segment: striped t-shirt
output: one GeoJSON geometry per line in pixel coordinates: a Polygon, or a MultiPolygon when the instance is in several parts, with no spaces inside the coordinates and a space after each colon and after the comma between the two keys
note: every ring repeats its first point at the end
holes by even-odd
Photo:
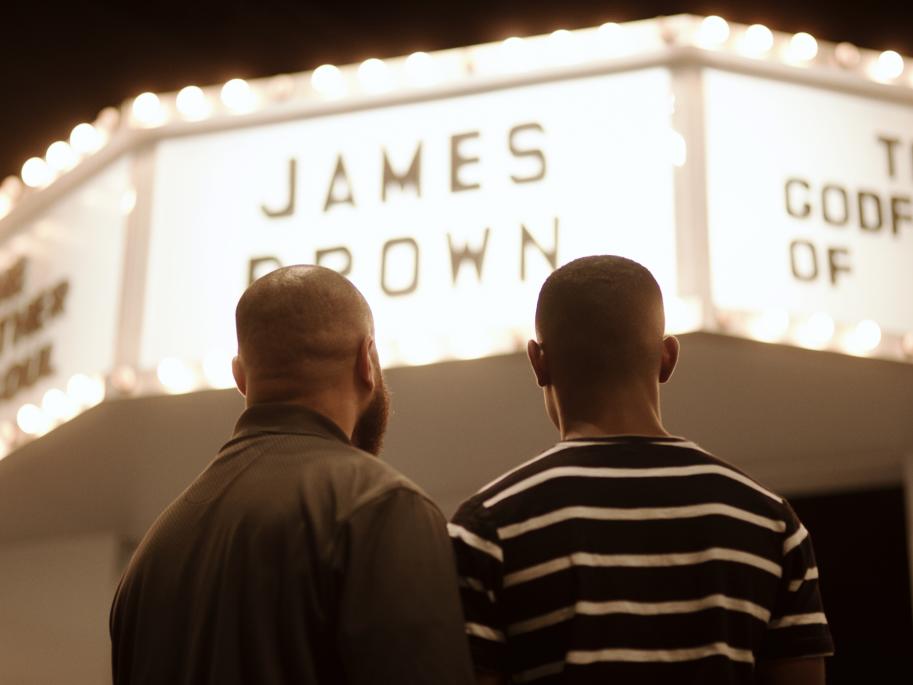
{"type": "Polygon", "coordinates": [[[505,673],[518,683],[750,683],[758,660],[829,655],[834,649],[821,602],[811,539],[787,502],[740,472],[684,439],[623,436],[565,441],[491,483],[460,507],[449,526],[456,554],[468,634],[477,670],[505,673]]]}

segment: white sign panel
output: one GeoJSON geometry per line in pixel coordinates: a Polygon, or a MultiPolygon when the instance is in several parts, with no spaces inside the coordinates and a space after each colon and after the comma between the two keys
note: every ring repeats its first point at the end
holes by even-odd
{"type": "Polygon", "coordinates": [[[128,187],[127,161],[120,160],[60,200],[5,241],[0,251],[0,418],[15,421],[18,409],[27,403],[41,407],[48,390],[58,389],[58,398],[44,403],[51,417],[65,418],[70,403],[60,395],[67,389],[69,379],[77,374],[105,374],[112,370],[119,312],[125,223],[121,205],[128,187]]]}
{"type": "Polygon", "coordinates": [[[778,307],[799,315],[824,311],[839,322],[853,323],[870,318],[891,333],[913,332],[913,312],[908,295],[913,292],[913,107],[803,86],[709,70],[705,74],[709,233],[713,298],[719,308],[751,311],[778,307]]]}
{"type": "Polygon", "coordinates": [[[569,80],[163,141],[156,152],[149,276],[140,365],[151,369],[164,356],[198,360],[213,350],[234,348],[234,306],[250,279],[283,264],[320,263],[346,273],[367,297],[374,311],[383,361],[408,364],[510,351],[530,333],[538,287],[551,269],[576,257],[596,253],[623,254],[650,266],[668,295],[675,295],[676,276],[668,71],[656,70],[569,80]]]}

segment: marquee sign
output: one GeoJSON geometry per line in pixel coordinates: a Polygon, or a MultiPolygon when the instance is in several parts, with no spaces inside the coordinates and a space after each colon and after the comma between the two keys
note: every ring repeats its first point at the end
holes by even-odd
{"type": "Polygon", "coordinates": [[[706,118],[708,223],[713,301],[720,308],[756,311],[778,307],[803,316],[825,311],[838,322],[852,323],[871,318],[885,331],[900,334],[913,330],[913,308],[907,303],[907,294],[913,292],[913,106],[708,69],[704,74],[706,118]]]}
{"type": "Polygon", "coordinates": [[[416,363],[513,351],[530,336],[536,297],[543,278],[559,264],[592,253],[621,253],[651,266],[669,296],[676,295],[675,238],[668,71],[656,70],[567,80],[165,141],[157,149],[149,269],[141,366],[153,366],[164,356],[195,359],[215,348],[234,349],[234,305],[250,280],[282,264],[319,263],[342,271],[362,290],[374,310],[382,356],[386,363],[416,363]]]}
{"type": "MultiPolygon", "coordinates": [[[[118,329],[125,221],[120,203],[127,188],[127,161],[116,163],[26,225],[4,244],[0,264],[0,421],[15,421],[22,405],[42,407],[59,419],[78,412],[80,403],[91,400],[78,386],[70,396],[63,393],[74,375],[78,380],[92,374],[107,374],[112,369],[118,329]]],[[[23,423],[33,424],[27,415],[23,423]]]]}
{"type": "Polygon", "coordinates": [[[913,312],[904,299],[913,289],[913,103],[903,56],[818,43],[812,36],[730,25],[721,18],[680,16],[541,36],[343,67],[324,65],[308,73],[138,96],[119,112],[110,108],[25,164],[21,176],[0,185],[0,456],[22,433],[39,434],[105,394],[86,375],[107,374],[107,387],[125,393],[230,386],[229,359],[235,348],[233,309],[250,281],[281,265],[316,262],[346,274],[363,291],[375,314],[381,359],[386,365],[407,365],[512,352],[531,335],[536,296],[543,279],[560,264],[593,253],[619,253],[648,265],[661,283],[671,320],[684,310],[690,321],[676,329],[720,330],[764,340],[913,360],[913,312]],[[142,197],[127,239],[122,201],[134,174],[142,197]],[[127,253],[137,269],[125,285],[122,275],[127,253]],[[20,193],[22,184],[48,191],[20,193]]]}

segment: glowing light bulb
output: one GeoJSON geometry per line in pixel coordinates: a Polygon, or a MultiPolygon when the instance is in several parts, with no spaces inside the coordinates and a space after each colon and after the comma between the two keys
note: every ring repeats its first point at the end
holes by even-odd
{"type": "Polygon", "coordinates": [[[176,358],[171,357],[162,359],[157,368],[157,377],[163,388],[170,394],[177,394],[189,392],[194,389],[195,383],[194,373],[184,362],[176,358]]]}
{"type": "Polygon", "coordinates": [[[58,422],[70,420],[77,415],[79,408],[73,400],[66,393],[58,389],[54,388],[49,390],[44,394],[41,407],[45,414],[54,421],[58,422]]]}
{"type": "Polygon", "coordinates": [[[848,331],[844,337],[844,349],[851,354],[862,356],[866,355],[872,352],[877,348],[881,341],[882,335],[881,330],[877,323],[871,320],[864,320],[848,331]]]}
{"type": "Polygon", "coordinates": [[[872,66],[871,71],[871,75],[876,79],[882,81],[890,81],[898,78],[904,73],[905,66],[903,57],[897,51],[889,50],[881,53],[872,66]]]}
{"type": "Polygon", "coordinates": [[[85,374],[76,374],[69,379],[67,386],[67,394],[76,405],[81,408],[88,408],[96,405],[100,403],[104,400],[106,390],[104,379],[97,375],[90,376],[85,374]]]}
{"type": "Polygon", "coordinates": [[[41,188],[50,184],[54,177],[53,171],[43,159],[37,157],[33,157],[26,161],[23,166],[21,172],[21,176],[24,183],[28,186],[34,188],[41,188]]]}
{"type": "Polygon", "coordinates": [[[16,420],[19,427],[22,432],[32,436],[39,436],[48,432],[52,427],[52,420],[40,408],[33,404],[25,404],[17,412],[16,420]]]}
{"type": "Polygon", "coordinates": [[[249,112],[255,108],[257,103],[257,99],[248,82],[243,79],[236,78],[228,81],[224,84],[220,92],[220,98],[225,107],[231,111],[237,113],[249,112]]]}
{"type": "Polygon", "coordinates": [[[408,82],[417,86],[426,86],[434,84],[438,81],[438,76],[436,72],[434,58],[427,53],[422,51],[413,53],[407,57],[404,63],[404,67],[408,82]]]}
{"type": "Polygon", "coordinates": [[[610,56],[617,55],[626,52],[629,46],[625,38],[624,32],[621,26],[614,22],[608,22],[601,25],[596,31],[594,48],[597,53],[610,56]]]}
{"type": "Polygon", "coordinates": [[[774,37],[770,29],[761,24],[755,24],[748,27],[743,36],[741,45],[743,53],[753,56],[760,56],[767,53],[772,49],[774,42],[774,37]]]}
{"type": "Polygon", "coordinates": [[[730,28],[728,22],[721,17],[714,15],[707,17],[702,21],[697,33],[697,41],[700,46],[708,48],[712,48],[721,46],[728,40],[730,33],[730,28]]]}
{"type": "Polygon", "coordinates": [[[151,127],[158,126],[164,123],[166,117],[165,111],[159,98],[155,93],[145,92],[135,98],[132,105],[132,112],[134,120],[143,127],[151,127]]]}
{"type": "Polygon", "coordinates": [[[757,340],[765,342],[776,342],[782,340],[788,331],[790,321],[788,313],[784,310],[780,309],[770,309],[752,318],[748,327],[748,331],[751,337],[757,340]]]}
{"type": "Polygon", "coordinates": [[[71,148],[79,155],[89,155],[99,150],[102,146],[104,142],[104,135],[91,124],[87,123],[81,123],[72,129],[69,139],[71,148]]]}
{"type": "Polygon", "coordinates": [[[577,48],[579,47],[576,43],[574,34],[568,30],[564,29],[559,29],[552,32],[549,37],[549,47],[550,57],[553,62],[560,64],[569,64],[576,63],[581,57],[577,48]]]}
{"type": "Polygon", "coordinates": [[[68,171],[75,167],[78,161],[78,157],[72,148],[68,143],[62,141],[58,141],[51,144],[48,149],[46,156],[47,164],[54,170],[61,173],[68,171]]]}
{"type": "Polygon", "coordinates": [[[364,90],[371,93],[379,93],[388,91],[393,87],[392,79],[389,68],[385,62],[377,58],[369,58],[361,63],[357,70],[357,77],[364,90]]]}
{"type": "Polygon", "coordinates": [[[499,71],[508,72],[517,72],[529,68],[530,62],[528,58],[528,45],[524,38],[513,36],[504,40],[498,48],[496,67],[499,71]]]}
{"type": "Polygon", "coordinates": [[[336,98],[344,96],[347,89],[345,79],[342,73],[336,66],[328,64],[324,64],[315,69],[311,77],[311,84],[315,91],[328,98],[336,98]]]}
{"type": "Polygon", "coordinates": [[[235,382],[232,371],[232,360],[234,355],[223,350],[214,350],[205,355],[202,366],[204,378],[209,386],[213,388],[222,389],[235,387],[235,382]]]}
{"type": "Polygon", "coordinates": [[[841,42],[835,46],[834,53],[835,58],[839,65],[845,68],[853,68],[858,66],[861,61],[861,55],[859,50],[854,44],[846,42],[841,42]]]}
{"type": "Polygon", "coordinates": [[[833,319],[827,314],[823,312],[816,312],[809,317],[805,322],[800,325],[796,333],[796,340],[801,346],[813,349],[821,349],[827,346],[833,338],[835,331],[835,324],[833,319]]]}
{"type": "Polygon", "coordinates": [[[204,92],[198,86],[190,85],[180,90],[176,97],[175,103],[179,112],[185,119],[195,121],[206,118],[211,112],[211,106],[204,92]]]}
{"type": "Polygon", "coordinates": [[[807,62],[812,60],[818,55],[818,45],[816,39],[811,35],[805,32],[798,32],[791,38],[787,52],[788,59],[795,62],[807,62]]]}

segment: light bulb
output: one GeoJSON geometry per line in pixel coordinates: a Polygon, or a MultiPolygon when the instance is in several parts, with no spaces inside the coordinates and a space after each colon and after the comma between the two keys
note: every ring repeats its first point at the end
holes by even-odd
{"type": "Polygon", "coordinates": [[[196,121],[206,118],[211,113],[211,106],[202,89],[194,85],[189,85],[180,90],[176,97],[175,104],[180,114],[187,120],[196,121]]]}

